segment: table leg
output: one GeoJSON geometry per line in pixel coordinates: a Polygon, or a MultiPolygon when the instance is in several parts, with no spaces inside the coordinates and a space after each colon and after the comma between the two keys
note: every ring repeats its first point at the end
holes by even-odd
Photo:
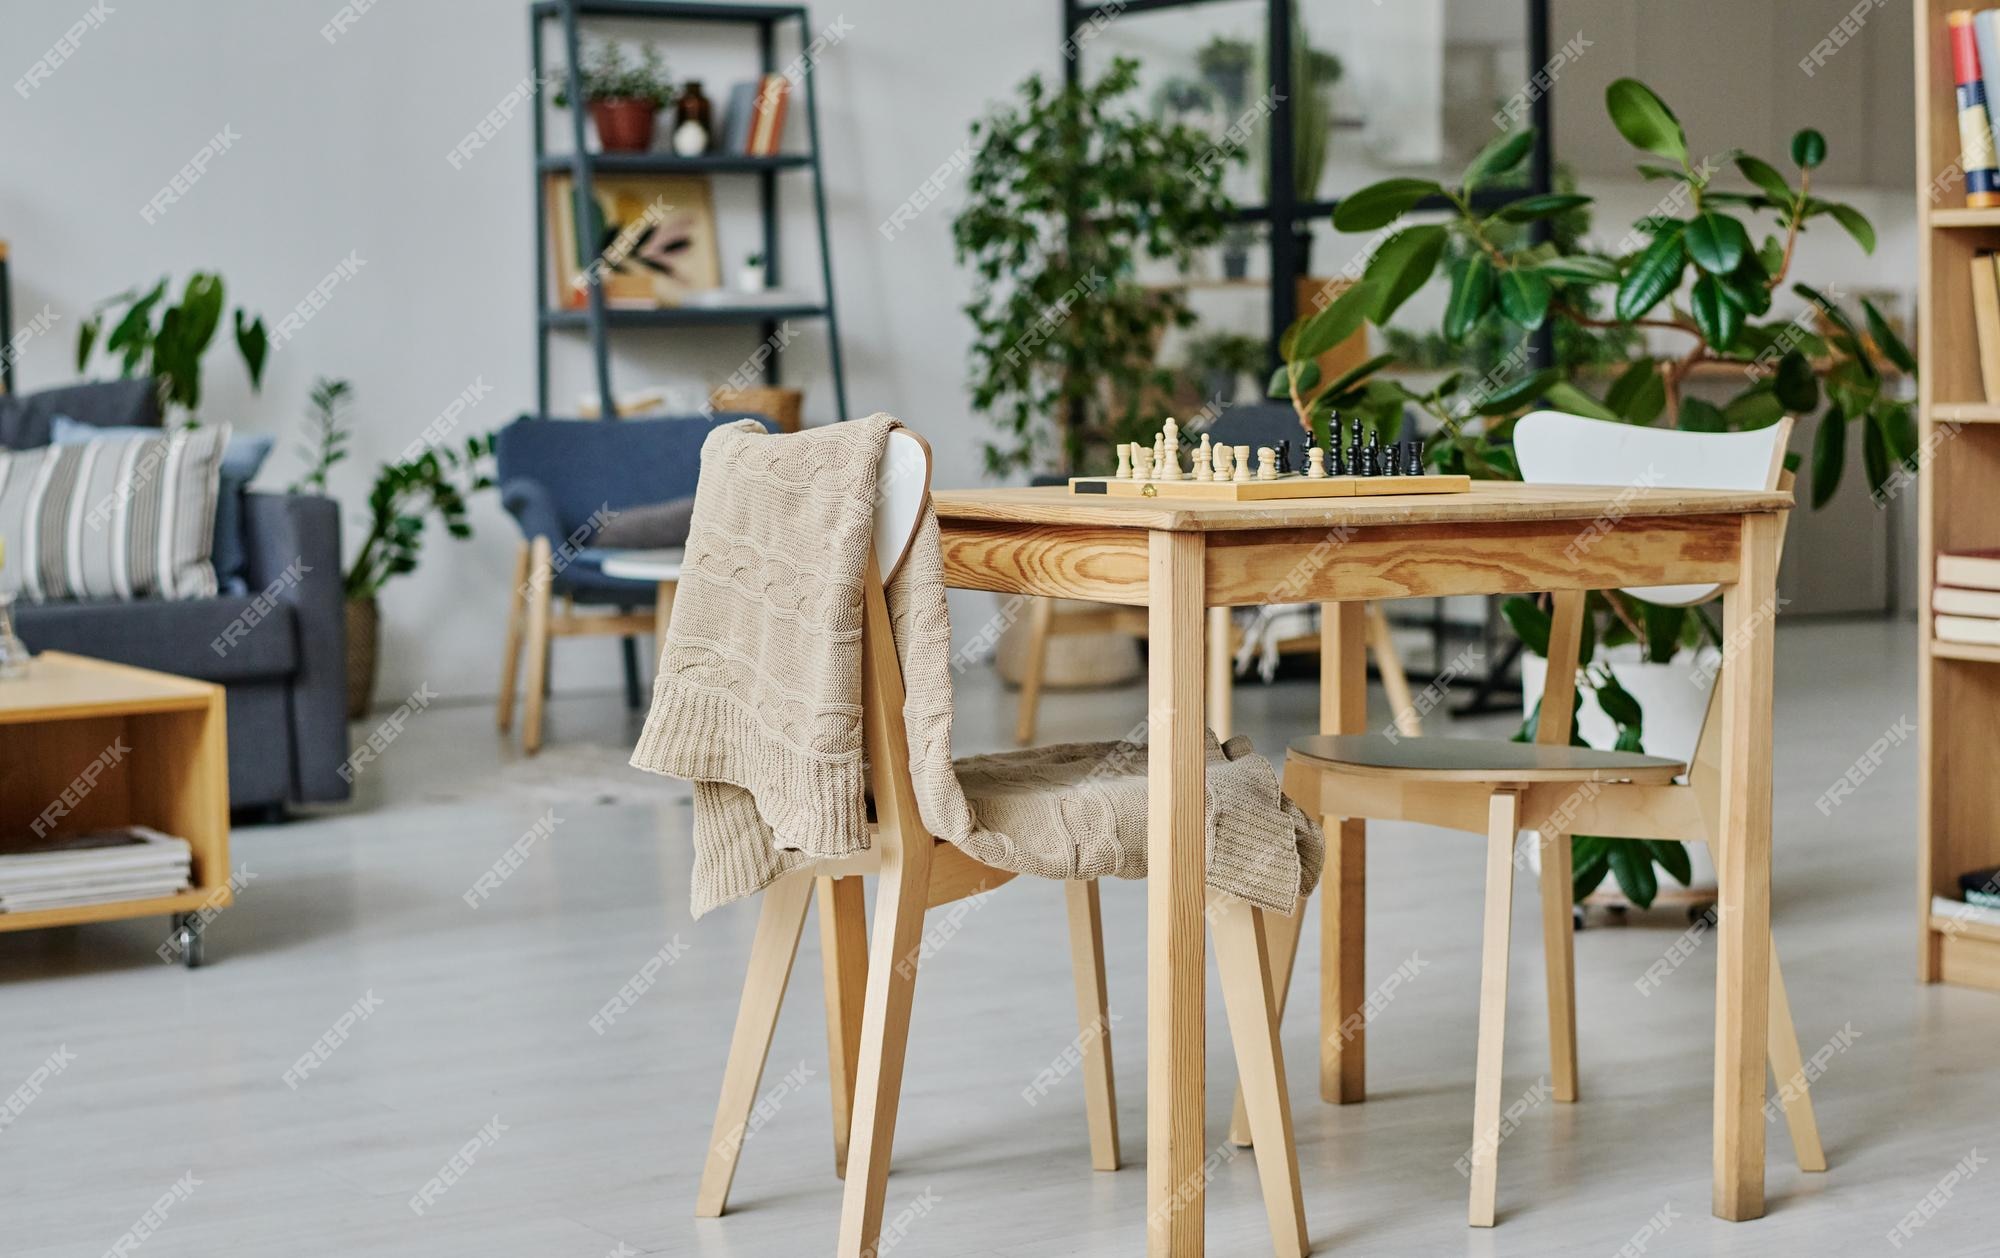
{"type": "Polygon", "coordinates": [[[1196,1258],[1204,1252],[1205,1134],[1205,878],[1204,785],[1205,770],[1203,573],[1205,542],[1201,533],[1152,532],[1149,558],[1148,959],[1147,1242],[1151,1258],[1196,1258]]]}
{"type": "MultiPolygon", "coordinates": [[[[1320,1087],[1323,1100],[1343,1104],[1361,1102],[1365,1096],[1365,1017],[1366,951],[1365,928],[1366,826],[1364,820],[1330,813],[1321,818],[1328,846],[1322,881],[1322,945],[1320,1087]]],[[[1326,734],[1361,734],[1366,721],[1367,605],[1360,603],[1322,604],[1320,731],[1326,734]]]]}
{"type": "Polygon", "coordinates": [[[1771,758],[1776,551],[1780,517],[1754,513],[1743,518],[1737,583],[1724,589],[1721,725],[1719,894],[1717,934],[1718,964],[1714,1112],[1713,1214],[1733,1222],[1758,1218],[1764,1214],[1765,1126],[1765,1062],[1769,1012],[1772,765],[1771,758]]]}
{"type": "Polygon", "coordinates": [[[1207,670],[1207,724],[1220,741],[1229,741],[1233,731],[1233,623],[1230,607],[1214,607],[1208,613],[1207,670]]]}

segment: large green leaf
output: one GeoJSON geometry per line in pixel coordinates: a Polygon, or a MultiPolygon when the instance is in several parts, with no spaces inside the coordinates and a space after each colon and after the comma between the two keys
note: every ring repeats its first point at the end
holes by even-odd
{"type": "Polygon", "coordinates": [[[1397,356],[1389,352],[1373,357],[1344,372],[1328,385],[1325,391],[1330,395],[1343,394],[1360,382],[1395,361],[1397,356]]]}
{"type": "Polygon", "coordinates": [[[1691,886],[1693,879],[1691,863],[1686,844],[1667,840],[1651,840],[1644,842],[1654,860],[1683,886],[1691,886]]]}
{"type": "Polygon", "coordinates": [[[1818,378],[1809,360],[1797,348],[1788,351],[1780,358],[1772,383],[1774,394],[1787,410],[1796,414],[1808,414],[1817,409],[1820,398],[1818,378]]]}
{"type": "Polygon", "coordinates": [[[1722,411],[1705,399],[1690,396],[1681,398],[1676,426],[1681,430],[1699,432],[1716,432],[1727,431],[1728,425],[1722,411]]]}
{"type": "Polygon", "coordinates": [[[1507,223],[1524,223],[1553,216],[1590,204],[1594,198],[1585,195],[1552,193],[1529,196],[1509,203],[1496,212],[1496,217],[1507,223]]]}
{"type": "Polygon", "coordinates": [[[1750,430],[1769,426],[1785,416],[1787,411],[1771,383],[1767,381],[1744,391],[1725,405],[1721,413],[1725,420],[1723,427],[1729,430],[1750,430]]]}
{"type": "Polygon", "coordinates": [[[1685,136],[1680,123],[1663,101],[1647,86],[1635,79],[1621,78],[1608,85],[1606,96],[1607,109],[1615,127],[1628,142],[1638,148],[1685,164],[1688,155],[1685,136]]]}
{"type": "Polygon", "coordinates": [[[1622,320],[1634,320],[1643,316],[1679,286],[1686,259],[1681,230],[1676,227],[1660,235],[1642,252],[1621,283],[1615,302],[1616,316],[1622,320]]]}
{"type": "Polygon", "coordinates": [[[234,313],[234,330],[236,342],[247,369],[253,391],[261,391],[261,376],[268,356],[269,340],[261,317],[246,318],[245,312],[239,308],[234,313]]]}
{"type": "Polygon", "coordinates": [[[1490,307],[1493,299],[1494,269],[1485,254],[1479,253],[1468,258],[1454,268],[1451,293],[1447,303],[1443,325],[1444,335],[1453,342],[1461,342],[1490,307]]]}
{"type": "Polygon", "coordinates": [[[1656,389],[1663,393],[1663,386],[1656,361],[1648,356],[1633,361],[1615,378],[1604,399],[1605,405],[1622,416],[1630,416],[1636,400],[1643,394],[1656,389]]]}
{"type": "Polygon", "coordinates": [[[1664,663],[1670,660],[1677,651],[1687,614],[1687,608],[1661,605],[1640,601],[1638,605],[1646,631],[1646,657],[1649,662],[1664,663]]]}
{"type": "Polygon", "coordinates": [[[1607,855],[1611,871],[1625,897],[1640,909],[1649,907],[1657,895],[1658,887],[1653,868],[1651,853],[1642,841],[1626,840],[1615,840],[1609,844],[1607,855]]]}
{"type": "Polygon", "coordinates": [[[1890,472],[1890,460],[1880,428],[1875,423],[1863,422],[1861,426],[1864,466],[1871,490],[1880,491],[1887,483],[1890,472]]]}
{"type": "Polygon", "coordinates": [[[1869,333],[1879,350],[1901,371],[1914,375],[1918,369],[1916,359],[1907,346],[1873,302],[1864,297],[1861,302],[1869,333]]]}
{"type": "Polygon", "coordinates": [[[1397,309],[1430,279],[1443,255],[1448,236],[1447,230],[1443,225],[1427,224],[1403,229],[1383,243],[1370,260],[1363,280],[1375,289],[1375,300],[1367,317],[1379,326],[1387,323],[1397,309]]]}
{"type": "Polygon", "coordinates": [[[1838,487],[1844,467],[1848,419],[1838,406],[1833,406],[1821,417],[1812,450],[1811,505],[1816,511],[1830,501],[1838,487]]]}
{"type": "Polygon", "coordinates": [[[1876,233],[1869,219],[1854,207],[1843,203],[1828,203],[1826,209],[1868,254],[1873,254],[1876,244],[1876,233]]]}
{"type": "Polygon", "coordinates": [[[1868,413],[1868,422],[1880,432],[1887,456],[1892,462],[1907,466],[1913,461],[1916,451],[1916,437],[1909,419],[1909,408],[1904,404],[1886,403],[1875,407],[1868,413]]]}
{"type": "Polygon", "coordinates": [[[1774,201],[1783,204],[1791,203],[1795,195],[1780,172],[1769,164],[1754,156],[1742,155],[1735,160],[1740,172],[1774,201]]]}
{"type": "Polygon", "coordinates": [[[1560,382],[1561,372],[1555,368],[1548,368],[1533,373],[1485,394],[1476,400],[1476,413],[1486,416],[1507,414],[1541,396],[1560,382]]]}
{"type": "Polygon", "coordinates": [[[1743,322],[1743,310],[1725,295],[1720,281],[1712,274],[1698,276],[1692,288],[1690,299],[1690,312],[1697,326],[1711,347],[1720,351],[1727,351],[1733,346],[1743,322]]]}
{"type": "Polygon", "coordinates": [[[1427,197],[1442,195],[1443,187],[1435,181],[1411,178],[1393,178],[1369,185],[1340,200],[1335,209],[1332,221],[1336,229],[1345,232],[1373,231],[1390,224],[1427,197]]]}
{"type": "Polygon", "coordinates": [[[1464,191],[1470,192],[1478,185],[1493,177],[1507,173],[1517,167],[1533,150],[1536,133],[1532,128],[1503,135],[1492,141],[1474,157],[1465,170],[1461,180],[1464,191]]]}
{"type": "Polygon", "coordinates": [[[102,328],[102,317],[100,313],[93,313],[82,320],[79,327],[75,364],[75,369],[79,375],[84,373],[92,350],[102,328]]]}
{"type": "Polygon", "coordinates": [[[1599,706],[1617,725],[1637,731],[1643,731],[1643,712],[1640,704],[1622,685],[1613,674],[1606,671],[1596,687],[1595,696],[1599,706]]]}
{"type": "Polygon", "coordinates": [[[1366,279],[1349,287],[1322,310],[1300,324],[1287,355],[1291,359],[1313,359],[1352,336],[1365,321],[1375,297],[1374,287],[1366,279]]]}
{"type": "Polygon", "coordinates": [[[1685,242],[1688,253],[1699,267],[1713,275],[1726,275],[1735,271],[1751,248],[1747,232],[1739,220],[1711,211],[1703,211],[1686,227],[1685,242]]]}
{"type": "Polygon", "coordinates": [[[1546,389],[1546,396],[1551,405],[1566,412],[1609,421],[1619,421],[1624,418],[1572,383],[1566,380],[1558,380],[1546,389]]]}
{"type": "Polygon", "coordinates": [[[1529,331],[1539,328],[1546,319],[1552,296],[1552,289],[1547,279],[1537,272],[1509,269],[1501,274],[1499,286],[1499,305],[1510,320],[1529,331]]]}
{"type": "Polygon", "coordinates": [[[1532,264],[1533,269],[1559,280],[1592,283],[1617,281],[1621,274],[1618,264],[1610,259],[1585,254],[1552,257],[1532,264]]]}
{"type": "Polygon", "coordinates": [[[1526,648],[1534,654],[1545,658],[1548,653],[1551,624],[1551,615],[1532,598],[1518,595],[1504,599],[1500,610],[1526,648]]]}

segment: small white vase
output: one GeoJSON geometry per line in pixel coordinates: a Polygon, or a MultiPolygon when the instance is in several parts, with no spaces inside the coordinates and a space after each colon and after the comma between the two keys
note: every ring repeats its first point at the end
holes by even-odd
{"type": "Polygon", "coordinates": [[[739,290],[746,293],[763,293],[766,289],[766,267],[760,264],[745,264],[739,270],[737,280],[739,290]]]}

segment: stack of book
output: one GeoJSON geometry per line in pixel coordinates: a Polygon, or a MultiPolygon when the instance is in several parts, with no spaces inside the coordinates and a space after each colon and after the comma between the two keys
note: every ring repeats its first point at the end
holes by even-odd
{"type": "Polygon", "coordinates": [[[1981,550],[1939,554],[1936,561],[1936,579],[1931,601],[1934,620],[1934,637],[1939,641],[2000,646],[2000,550],[1981,550]]]}
{"type": "Polygon", "coordinates": [[[187,890],[192,882],[191,849],[187,841],[145,827],[133,826],[80,833],[9,841],[0,856],[0,913],[14,913],[98,903],[164,897],[187,890]]]}
{"type": "Polygon", "coordinates": [[[1935,916],[2000,928],[2000,866],[1962,874],[1959,879],[1962,899],[1954,899],[1944,896],[1933,896],[1932,911],[1935,916]]]}
{"type": "Polygon", "coordinates": [[[791,82],[784,74],[764,74],[760,79],[737,84],[731,91],[721,152],[735,156],[774,156],[779,155],[791,82]]]}

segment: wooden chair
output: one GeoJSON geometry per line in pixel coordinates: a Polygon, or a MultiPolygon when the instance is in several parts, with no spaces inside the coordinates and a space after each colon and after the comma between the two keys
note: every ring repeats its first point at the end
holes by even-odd
{"type": "MultiPolygon", "coordinates": [[[[1716,717],[1717,687],[1692,762],[1570,746],[1585,593],[1555,593],[1548,676],[1534,745],[1489,739],[1399,739],[1367,735],[1329,735],[1298,740],[1286,755],[1285,790],[1308,814],[1409,821],[1482,833],[1488,841],[1469,1220],[1473,1226],[1493,1226],[1495,1214],[1510,916],[1518,830],[1537,829],[1542,838],[1540,883],[1554,1097],[1567,1102],[1578,1098],[1571,879],[1571,834],[1719,843],[1721,722],[1716,717]]],[[[1750,433],[1688,433],[1608,423],[1546,411],[1523,418],[1514,439],[1526,481],[1756,490],[1790,486],[1782,466],[1790,420],[1750,433]]],[[[1361,878],[1340,878],[1329,832],[1328,901],[1323,907],[1322,1090],[1328,1100],[1362,1100],[1361,1021],[1365,895],[1361,878]]],[[[1768,1052],[1801,1170],[1826,1169],[1775,948],[1772,952],[1768,1052]]],[[[1631,588],[1630,593],[1656,603],[1692,606],[1714,597],[1715,586],[1631,588]]],[[[1280,984],[1289,979],[1296,929],[1272,939],[1280,984]]],[[[1360,842],[1360,830],[1343,827],[1338,842],[1360,842]]],[[[1592,525],[1579,531],[1580,545],[1587,551],[1592,525]]]]}
{"type": "MultiPolygon", "coordinates": [[[[893,641],[882,573],[893,574],[914,535],[928,492],[930,449],[911,432],[896,429],[881,473],[874,548],[864,585],[862,709],[875,821],[870,852],[794,872],[765,890],[697,1205],[699,1217],[721,1214],[753,1104],[809,899],[819,886],[838,1156],[845,1137],[845,1194],[837,1252],[840,1258],[865,1258],[877,1253],[916,974],[923,954],[926,911],[993,890],[1016,875],[984,864],[925,830],[916,802],[903,721],[904,685],[893,641]],[[872,939],[864,954],[860,875],[880,877],[872,939]]],[[[1219,893],[1210,897],[1209,918],[1251,1126],[1263,1149],[1280,1151],[1257,1159],[1263,1194],[1280,1258],[1302,1258],[1308,1249],[1262,910],[1219,893]]],[[[1119,1163],[1099,906],[1095,882],[1066,882],[1093,1165],[1109,1171],[1119,1163]]]]}

